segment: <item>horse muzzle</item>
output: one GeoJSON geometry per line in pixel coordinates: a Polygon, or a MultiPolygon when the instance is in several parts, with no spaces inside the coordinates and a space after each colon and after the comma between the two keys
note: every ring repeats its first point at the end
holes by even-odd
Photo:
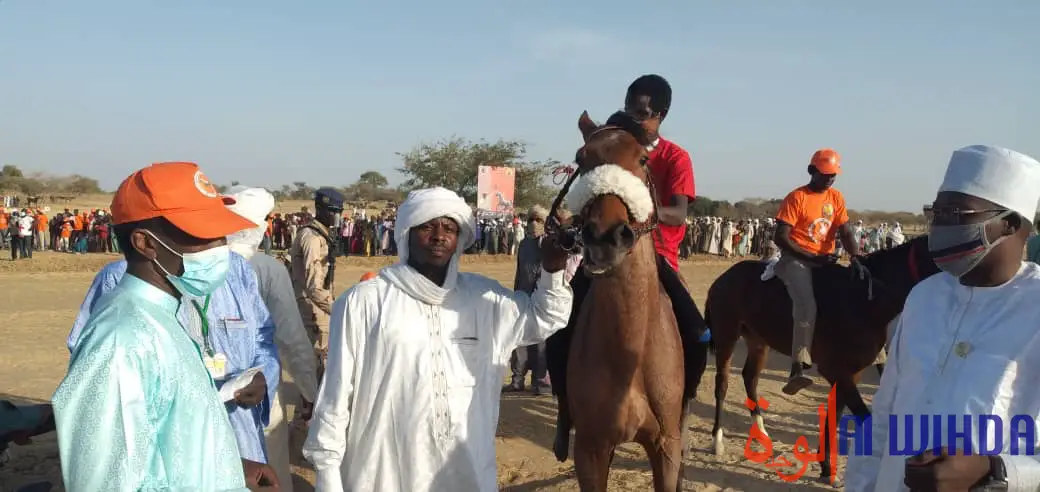
{"type": "Polygon", "coordinates": [[[606,274],[620,266],[630,253],[635,244],[636,236],[635,231],[626,223],[620,223],[599,235],[592,224],[588,224],[582,229],[583,257],[583,269],[589,276],[597,276],[606,274]]]}

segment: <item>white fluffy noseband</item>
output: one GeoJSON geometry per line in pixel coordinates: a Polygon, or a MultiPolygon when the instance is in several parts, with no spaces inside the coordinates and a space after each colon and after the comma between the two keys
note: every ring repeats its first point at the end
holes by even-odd
{"type": "Polygon", "coordinates": [[[613,164],[603,164],[579,176],[572,184],[564,199],[569,211],[576,216],[581,214],[582,210],[591,200],[600,195],[611,194],[618,196],[626,205],[632,217],[639,222],[648,221],[654,211],[654,202],[648,188],[641,179],[619,165],[613,164]]]}

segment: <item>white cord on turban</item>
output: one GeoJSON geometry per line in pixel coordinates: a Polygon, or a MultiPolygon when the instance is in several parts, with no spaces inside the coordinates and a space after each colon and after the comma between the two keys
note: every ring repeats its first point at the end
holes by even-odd
{"type": "Polygon", "coordinates": [[[226,196],[233,198],[236,203],[226,206],[232,211],[257,225],[255,228],[246,229],[227,236],[228,244],[231,250],[248,259],[255,253],[262,242],[267,228],[266,216],[273,210],[275,203],[273,195],[262,188],[250,188],[239,184],[230,189],[226,196]]]}
{"type": "Polygon", "coordinates": [[[428,304],[439,305],[454,287],[457,280],[460,257],[475,240],[475,225],[472,210],[458,194],[441,186],[412,191],[398,209],[394,233],[398,251],[399,262],[381,270],[381,275],[413,297],[428,304]],[[409,230],[439,217],[446,217],[455,221],[459,227],[459,233],[456,251],[449,263],[448,270],[443,286],[438,286],[408,265],[409,251],[409,230]]]}

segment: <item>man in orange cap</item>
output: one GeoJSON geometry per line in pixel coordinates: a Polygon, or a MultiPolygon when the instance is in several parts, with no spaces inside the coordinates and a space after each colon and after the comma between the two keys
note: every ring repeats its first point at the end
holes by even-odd
{"type": "Polygon", "coordinates": [[[118,490],[246,490],[246,485],[278,484],[270,467],[240,459],[234,434],[207,365],[218,364],[188,335],[176,316],[183,296],[200,298],[218,289],[225,281],[231,259],[225,236],[255,225],[227,208],[223,199],[195,163],[159,163],[135,172],[121,184],[113,199],[111,216],[128,266],[117,287],[98,299],[72,353],[69,371],[52,398],[65,486],[69,491],[118,490]]]}
{"type": "Polygon", "coordinates": [[[849,219],[842,193],[831,186],[840,172],[840,155],[832,149],[826,148],[814,152],[807,170],[811,177],[809,183],[794,190],[785,197],[776,216],[777,226],[773,240],[781,251],[781,257],[775,268],[775,273],[784,284],[792,300],[794,326],[792,352],[793,362],[789,379],[783,390],[786,394],[793,395],[812,384],[812,380],[802,372],[812,365],[810,351],[817,310],[812,281],[812,268],[835,262],[838,256],[834,255],[836,234],[840,231],[842,244],[846,246],[854,262],[858,262],[860,251],[848,223],[849,219]]]}

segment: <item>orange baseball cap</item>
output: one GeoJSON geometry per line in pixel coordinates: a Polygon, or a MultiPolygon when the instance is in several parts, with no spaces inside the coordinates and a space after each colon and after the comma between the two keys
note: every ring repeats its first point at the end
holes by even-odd
{"type": "Polygon", "coordinates": [[[360,277],[360,281],[362,282],[373,279],[377,276],[376,272],[371,271],[364,274],[360,277]]]}
{"type": "Polygon", "coordinates": [[[253,223],[228,209],[226,205],[235,204],[233,198],[221,196],[195,163],[187,162],[165,162],[153,164],[134,173],[121,183],[113,198],[111,206],[111,214],[115,225],[162,217],[187,234],[202,239],[216,239],[246,229],[256,227],[253,223]]]}
{"type": "Polygon", "coordinates": [[[841,174],[840,161],[840,155],[834,150],[829,148],[825,148],[816,151],[811,158],[811,165],[815,167],[822,174],[841,174]]]}

